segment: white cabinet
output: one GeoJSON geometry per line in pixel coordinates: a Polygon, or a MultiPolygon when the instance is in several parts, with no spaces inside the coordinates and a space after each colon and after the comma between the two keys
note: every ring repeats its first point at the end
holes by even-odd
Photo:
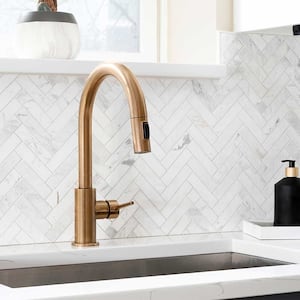
{"type": "Polygon", "coordinates": [[[234,0],[234,31],[240,32],[256,31],[283,34],[292,34],[292,25],[300,24],[300,0],[234,0]]]}
{"type": "Polygon", "coordinates": [[[232,30],[232,0],[161,0],[161,19],[160,26],[161,30],[160,49],[160,57],[162,62],[174,63],[211,64],[215,64],[219,62],[218,47],[218,30],[232,30]]]}

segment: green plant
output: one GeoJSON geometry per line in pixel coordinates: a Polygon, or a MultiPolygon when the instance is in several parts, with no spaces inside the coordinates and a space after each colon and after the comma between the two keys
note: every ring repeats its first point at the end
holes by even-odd
{"type": "Polygon", "coordinates": [[[56,12],[57,10],[57,0],[38,0],[38,10],[41,11],[51,11],[56,12]]]}

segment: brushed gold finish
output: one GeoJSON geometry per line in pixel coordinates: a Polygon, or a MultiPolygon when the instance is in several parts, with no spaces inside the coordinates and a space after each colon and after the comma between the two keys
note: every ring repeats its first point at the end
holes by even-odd
{"type": "Polygon", "coordinates": [[[132,131],[134,150],[137,153],[151,152],[149,139],[144,139],[142,127],[144,122],[147,122],[147,113],[145,101],[143,93],[133,73],[126,67],[120,64],[102,64],[93,71],[89,76],[81,97],[79,116],[79,188],[92,188],[92,114],[95,97],[99,86],[106,77],[110,75],[118,79],[122,85],[127,96],[129,105],[132,131]]]}
{"type": "Polygon", "coordinates": [[[89,75],[81,97],[79,112],[79,135],[78,139],[79,145],[79,186],[75,191],[75,240],[72,245],[82,247],[97,246],[96,237],[96,219],[101,219],[108,218],[112,219],[118,217],[120,209],[134,204],[132,201],[124,204],[120,204],[115,200],[96,201],[96,191],[92,186],[92,119],[93,107],[96,94],[100,85],[106,77],[111,76],[115,77],[121,84],[127,96],[129,106],[133,141],[133,145],[135,153],[145,153],[151,151],[149,138],[145,132],[144,124],[148,125],[147,116],[147,112],[144,95],[136,78],[128,68],[120,64],[103,64],[99,66],[89,75]]]}
{"type": "Polygon", "coordinates": [[[122,208],[128,207],[129,206],[134,205],[134,201],[130,201],[130,202],[120,204],[119,206],[118,204],[118,210],[122,208]]]}
{"type": "Polygon", "coordinates": [[[87,189],[75,189],[75,240],[73,243],[74,246],[96,246],[100,245],[96,242],[96,219],[95,215],[96,195],[96,190],[92,188],[87,189]]]}
{"type": "Polygon", "coordinates": [[[299,173],[299,169],[296,167],[292,168],[287,168],[285,169],[285,173],[286,177],[298,177],[299,173]]]}
{"type": "Polygon", "coordinates": [[[105,200],[103,201],[96,201],[96,219],[106,219],[104,218],[110,219],[114,219],[118,217],[119,215],[120,209],[133,205],[135,203],[132,201],[126,203],[120,204],[115,200],[105,200]]]}

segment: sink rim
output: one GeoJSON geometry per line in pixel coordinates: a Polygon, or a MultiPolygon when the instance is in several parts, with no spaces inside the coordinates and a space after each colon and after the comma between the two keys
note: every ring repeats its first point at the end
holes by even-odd
{"type": "Polygon", "coordinates": [[[227,251],[228,252],[175,256],[168,256],[155,258],[133,259],[125,260],[87,263],[65,264],[60,265],[5,269],[0,270],[0,283],[13,288],[38,286],[95,281],[103,281],[119,279],[138,278],[143,277],[177,275],[191,273],[236,270],[279,266],[292,264],[285,261],[280,261],[262,257],[227,251]]]}

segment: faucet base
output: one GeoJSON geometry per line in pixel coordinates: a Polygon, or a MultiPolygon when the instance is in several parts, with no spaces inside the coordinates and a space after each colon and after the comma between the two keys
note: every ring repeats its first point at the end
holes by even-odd
{"type": "Polygon", "coordinates": [[[74,241],[72,242],[72,246],[77,247],[83,247],[81,248],[86,247],[97,247],[99,246],[99,242],[91,243],[78,243],[74,241]]]}
{"type": "Polygon", "coordinates": [[[96,217],[95,213],[96,199],[96,190],[92,188],[81,189],[80,187],[75,190],[75,235],[73,245],[77,247],[82,247],[97,246],[96,235],[96,217]]]}

